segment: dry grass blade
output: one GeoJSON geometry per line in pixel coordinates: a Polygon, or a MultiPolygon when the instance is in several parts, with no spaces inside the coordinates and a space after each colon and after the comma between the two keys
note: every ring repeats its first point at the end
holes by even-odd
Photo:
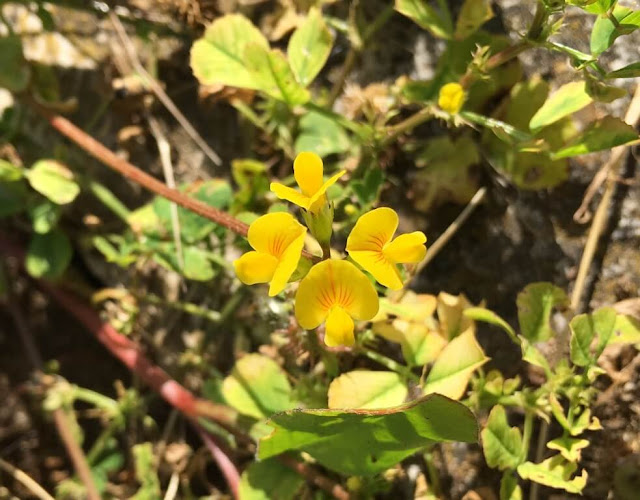
{"type": "Polygon", "coordinates": [[[24,486],[36,497],[41,500],[56,500],[51,495],[26,473],[0,458],[0,468],[24,486]]]}

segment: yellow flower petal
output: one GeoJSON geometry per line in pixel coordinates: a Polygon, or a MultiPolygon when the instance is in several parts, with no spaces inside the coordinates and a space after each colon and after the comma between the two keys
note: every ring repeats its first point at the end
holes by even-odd
{"type": "Polygon", "coordinates": [[[380,284],[393,290],[398,290],[402,288],[403,284],[400,274],[395,264],[387,259],[380,250],[372,251],[366,250],[364,251],[350,251],[349,254],[351,258],[374,277],[380,284]]]}
{"type": "Polygon", "coordinates": [[[264,215],[255,220],[249,227],[247,238],[251,246],[256,250],[263,253],[268,254],[280,259],[290,245],[302,235],[306,234],[306,228],[299,223],[291,214],[283,212],[277,212],[264,215]]]}
{"type": "Polygon", "coordinates": [[[353,251],[374,251],[381,252],[385,244],[390,241],[398,226],[398,217],[395,211],[386,207],[381,207],[368,212],[360,217],[356,223],[347,240],[346,249],[350,256],[353,251]]]}
{"type": "Polygon", "coordinates": [[[458,113],[462,107],[465,97],[465,92],[463,87],[459,83],[453,82],[444,85],[440,90],[438,100],[438,106],[443,110],[453,114],[458,113]]]}
{"type": "Polygon", "coordinates": [[[284,185],[280,183],[272,182],[270,185],[270,189],[278,198],[286,200],[295,204],[307,210],[309,209],[310,203],[310,198],[306,196],[294,189],[290,187],[284,185]]]}
{"type": "Polygon", "coordinates": [[[426,236],[420,231],[400,235],[384,247],[383,253],[386,258],[392,262],[397,263],[417,263],[424,259],[426,252],[426,236]]]}
{"type": "Polygon", "coordinates": [[[346,172],[346,170],[342,170],[333,176],[323,184],[321,186],[313,195],[310,200],[310,204],[309,211],[314,212],[319,211],[326,202],[326,198],[325,194],[328,188],[337,182],[346,172]]]}
{"type": "Polygon", "coordinates": [[[278,264],[278,260],[274,256],[264,253],[250,251],[233,262],[236,274],[241,281],[249,286],[257,283],[266,283],[271,280],[278,264]]]}
{"type": "Polygon", "coordinates": [[[346,313],[342,307],[338,306],[332,308],[326,320],[325,333],[325,344],[330,347],[341,346],[351,346],[355,343],[354,332],[354,323],[351,317],[346,313]]]}
{"type": "Polygon", "coordinates": [[[322,160],[317,154],[310,152],[303,152],[298,154],[294,161],[294,176],[298,185],[301,189],[303,196],[311,197],[320,190],[323,184],[323,164],[322,160]]]}
{"type": "Polygon", "coordinates": [[[306,235],[306,228],[300,235],[289,244],[281,256],[270,283],[269,296],[274,296],[281,292],[285,287],[289,279],[297,268],[301,255],[306,235]]]}
{"type": "Polygon", "coordinates": [[[320,325],[327,317],[333,306],[340,306],[352,317],[359,320],[369,320],[377,313],[379,304],[377,293],[368,278],[351,263],[344,260],[325,260],[313,266],[305,278],[301,281],[296,295],[295,314],[300,326],[306,329],[313,329],[320,325]]]}

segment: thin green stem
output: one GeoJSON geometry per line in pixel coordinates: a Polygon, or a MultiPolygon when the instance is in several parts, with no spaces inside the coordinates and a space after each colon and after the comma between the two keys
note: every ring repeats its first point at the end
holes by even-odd
{"type": "Polygon", "coordinates": [[[522,455],[522,460],[526,460],[528,456],[531,439],[533,427],[533,420],[534,414],[531,410],[527,409],[525,412],[525,417],[523,433],[523,443],[524,443],[522,455]]]}
{"type": "Polygon", "coordinates": [[[74,399],[78,399],[87,403],[91,404],[96,407],[107,412],[111,415],[117,414],[118,410],[118,402],[110,398],[92,390],[76,386],[73,386],[73,395],[74,399]]]}
{"type": "Polygon", "coordinates": [[[214,323],[220,323],[222,315],[220,312],[208,309],[189,302],[171,301],[167,301],[156,295],[152,294],[146,294],[144,295],[136,296],[137,299],[156,305],[164,306],[181,311],[185,312],[192,315],[204,318],[214,323]]]}
{"type": "Polygon", "coordinates": [[[125,222],[128,223],[129,217],[131,213],[129,209],[115,196],[115,194],[103,185],[95,180],[89,179],[86,184],[93,195],[118,217],[125,222]]]}
{"type": "Polygon", "coordinates": [[[438,471],[434,464],[432,451],[426,451],[423,456],[427,471],[429,482],[428,486],[429,490],[434,496],[436,498],[441,498],[441,486],[438,471]]]}
{"type": "Polygon", "coordinates": [[[366,347],[360,347],[359,352],[370,359],[403,376],[415,382],[419,382],[420,377],[416,375],[407,367],[386,356],[366,347]]]}
{"type": "Polygon", "coordinates": [[[434,117],[431,107],[427,106],[398,124],[390,128],[388,134],[381,142],[382,147],[386,146],[392,143],[400,136],[406,132],[408,132],[417,126],[434,117]]]}

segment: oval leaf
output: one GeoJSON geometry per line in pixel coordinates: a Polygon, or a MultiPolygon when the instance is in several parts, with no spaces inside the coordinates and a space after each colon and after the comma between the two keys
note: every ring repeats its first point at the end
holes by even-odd
{"type": "Polygon", "coordinates": [[[457,400],[462,397],[472,373],[489,360],[478,343],[472,330],[467,330],[449,343],[443,350],[436,360],[426,380],[424,388],[425,394],[436,392],[457,400]]]}
{"type": "Polygon", "coordinates": [[[291,37],[288,46],[287,53],[291,68],[298,82],[304,86],[309,85],[321,70],[329,56],[333,43],[333,36],[327,27],[319,9],[312,8],[305,20],[296,30],[291,37]]]}
{"type": "Polygon", "coordinates": [[[295,410],[273,416],[267,423],[275,429],[270,435],[261,439],[258,448],[258,458],[265,459],[290,450],[305,451],[324,466],[342,474],[371,475],[385,470],[432,442],[452,441],[477,442],[477,426],[474,416],[467,407],[441,395],[433,394],[396,408],[384,410],[295,410]]]}
{"type": "Polygon", "coordinates": [[[586,129],[571,141],[569,145],[557,151],[552,155],[554,159],[571,157],[609,149],[635,141],[639,138],[638,134],[633,127],[617,118],[610,116],[606,117],[591,123],[586,129]]]}
{"type": "Polygon", "coordinates": [[[293,470],[275,459],[268,460],[252,463],[242,474],[239,486],[239,498],[243,500],[269,500],[273,499],[284,500],[288,500],[296,498],[297,493],[304,481],[302,477],[293,470]]]}
{"type": "Polygon", "coordinates": [[[25,262],[25,267],[31,276],[38,278],[45,278],[54,279],[60,277],[66,269],[72,257],[72,248],[68,239],[65,234],[58,230],[55,230],[45,234],[34,234],[27,251],[25,262]]]}
{"type": "Polygon", "coordinates": [[[283,371],[275,361],[259,354],[249,354],[238,360],[230,375],[223,380],[222,392],[226,401],[242,414],[260,419],[268,417],[277,412],[289,409],[294,405],[291,399],[291,387],[283,371]]]}
{"type": "Polygon", "coordinates": [[[72,172],[67,167],[56,161],[52,160],[40,160],[34,164],[32,168],[26,174],[32,188],[39,192],[53,202],[61,205],[70,203],[76,198],[80,191],[79,185],[75,182],[72,172]]]}
{"type": "Polygon", "coordinates": [[[523,291],[519,293],[517,298],[518,318],[521,332],[524,338],[533,343],[547,340],[552,337],[554,333],[549,324],[551,313],[554,307],[566,305],[568,301],[565,292],[561,289],[549,283],[543,282],[527,285],[523,291]]]}
{"type": "Polygon", "coordinates": [[[395,0],[395,9],[400,13],[410,18],[421,27],[430,31],[434,36],[447,39],[451,38],[453,30],[451,22],[427,4],[427,0],[395,0]]]}
{"type": "Polygon", "coordinates": [[[307,89],[301,86],[296,80],[287,60],[282,52],[275,49],[271,50],[259,44],[249,43],[245,51],[247,65],[251,72],[257,89],[276,99],[286,102],[290,106],[303,104],[311,98],[307,89]]]}
{"type": "Polygon", "coordinates": [[[517,427],[509,427],[504,407],[497,405],[491,411],[486,426],[481,433],[483,450],[488,465],[493,468],[497,468],[501,470],[514,469],[520,464],[523,458],[523,448],[522,437],[520,431],[517,427]]]}
{"type": "Polygon", "coordinates": [[[259,88],[258,83],[247,66],[245,58],[245,52],[248,44],[254,44],[265,49],[269,47],[268,41],[256,27],[245,17],[239,14],[230,14],[217,19],[208,27],[203,37],[194,43],[191,52],[191,66],[195,76],[201,83],[207,85],[220,84],[237,87],[255,89],[259,88]]]}
{"type": "Polygon", "coordinates": [[[344,374],[333,380],[329,387],[328,396],[328,406],[332,409],[349,409],[354,408],[371,409],[388,408],[402,404],[407,396],[408,390],[401,377],[396,372],[356,370],[344,374]]]}
{"type": "Polygon", "coordinates": [[[592,102],[592,99],[587,92],[585,82],[572,82],[562,86],[554,93],[547,100],[531,119],[529,126],[532,132],[536,132],[546,126],[556,122],[562,118],[580,110],[592,102]]]}

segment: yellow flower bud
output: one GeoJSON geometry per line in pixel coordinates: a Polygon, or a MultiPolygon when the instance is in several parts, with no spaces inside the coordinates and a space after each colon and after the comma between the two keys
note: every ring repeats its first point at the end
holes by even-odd
{"type": "Polygon", "coordinates": [[[438,100],[438,106],[443,110],[451,114],[456,114],[461,110],[466,96],[463,88],[458,82],[453,82],[444,85],[440,90],[438,100]]]}

